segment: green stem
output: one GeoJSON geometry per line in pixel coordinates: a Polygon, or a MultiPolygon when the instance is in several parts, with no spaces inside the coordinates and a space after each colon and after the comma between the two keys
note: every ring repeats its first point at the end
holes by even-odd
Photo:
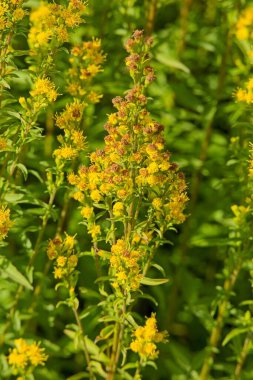
{"type": "Polygon", "coordinates": [[[96,379],[96,378],[92,370],[90,357],[85,339],[84,329],[81,323],[81,321],[78,312],[75,307],[72,307],[72,310],[75,317],[75,319],[80,331],[82,339],[82,348],[87,365],[90,377],[91,380],[96,379]]]}
{"type": "Polygon", "coordinates": [[[111,358],[107,375],[106,380],[114,380],[118,362],[119,360],[121,348],[121,343],[123,335],[124,329],[124,325],[126,308],[125,297],[124,299],[121,313],[122,314],[118,316],[119,320],[116,323],[114,333],[113,343],[112,347],[111,358]]]}
{"type": "Polygon", "coordinates": [[[238,359],[237,364],[235,370],[235,379],[238,380],[240,379],[242,369],[249,351],[251,347],[252,337],[252,333],[248,333],[248,334],[245,339],[244,342],[242,349],[242,350],[238,359]]]}
{"type": "Polygon", "coordinates": [[[226,294],[226,299],[223,300],[218,307],[218,313],[216,321],[214,326],[212,329],[209,342],[208,352],[204,360],[200,373],[199,380],[207,380],[209,376],[210,371],[212,367],[215,354],[217,348],[220,340],[225,318],[226,318],[229,304],[229,300],[230,294],[233,288],[241,268],[241,261],[239,261],[232,272],[229,279],[225,280],[223,288],[226,294]]]}

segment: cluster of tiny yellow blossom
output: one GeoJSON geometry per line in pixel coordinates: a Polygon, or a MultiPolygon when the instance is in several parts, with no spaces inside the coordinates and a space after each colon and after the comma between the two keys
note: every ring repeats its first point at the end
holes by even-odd
{"type": "Polygon", "coordinates": [[[236,25],[236,32],[235,30],[236,35],[239,40],[245,40],[252,39],[253,37],[253,6],[250,6],[247,8],[241,13],[236,25]]]}
{"type": "Polygon", "coordinates": [[[54,275],[55,279],[66,279],[72,274],[76,267],[78,262],[78,258],[74,251],[75,239],[74,237],[67,234],[65,234],[65,238],[63,239],[59,236],[55,237],[54,239],[50,240],[47,249],[47,254],[49,259],[54,261],[54,275]]]}
{"type": "MultiPolygon", "coordinates": [[[[244,10],[241,14],[236,25],[236,33],[235,31],[236,36],[239,40],[243,40],[249,42],[249,47],[246,48],[249,58],[253,60],[253,52],[252,48],[251,43],[253,39],[253,29],[252,25],[253,21],[253,6],[250,6],[244,10]]],[[[234,95],[237,101],[249,104],[253,104],[253,78],[249,78],[249,79],[244,86],[239,88],[235,91],[234,95]]]]}
{"type": "Polygon", "coordinates": [[[131,350],[139,354],[141,358],[146,359],[156,359],[159,353],[157,349],[157,343],[164,342],[166,341],[167,332],[158,332],[156,318],[155,314],[152,314],[151,317],[146,320],[145,326],[142,327],[140,326],[135,330],[134,335],[135,339],[131,342],[130,346],[131,350]]]}
{"type": "Polygon", "coordinates": [[[253,102],[253,78],[250,78],[246,83],[244,87],[245,88],[239,88],[235,91],[234,95],[237,101],[239,102],[243,102],[248,104],[252,104],[253,102]]]}
{"type": "Polygon", "coordinates": [[[233,221],[236,227],[241,229],[246,228],[242,226],[246,224],[247,224],[247,220],[248,216],[252,213],[253,198],[252,189],[253,167],[253,144],[251,143],[250,142],[249,150],[248,171],[248,177],[246,193],[246,197],[244,203],[244,205],[239,205],[235,204],[231,206],[231,209],[234,216],[233,221]]]}
{"type": "Polygon", "coordinates": [[[4,239],[7,236],[8,232],[12,225],[12,221],[10,219],[10,209],[5,207],[6,206],[0,206],[0,241],[4,239]]]}
{"type": "Polygon", "coordinates": [[[69,60],[71,65],[68,72],[68,81],[67,90],[73,97],[83,99],[88,103],[98,103],[102,95],[93,90],[92,82],[94,78],[98,73],[102,71],[102,66],[101,66],[105,59],[105,55],[101,49],[101,39],[93,39],[92,41],[88,41],[84,42],[80,45],[73,47],[71,51],[71,56],[69,60]]]}
{"type": "Polygon", "coordinates": [[[0,31],[3,31],[12,29],[17,22],[23,19],[26,14],[26,12],[22,7],[22,6],[24,2],[23,0],[1,0],[0,7],[0,31]]]}
{"type": "Polygon", "coordinates": [[[101,41],[96,39],[96,40],[85,42],[82,45],[73,47],[71,52],[72,56],[70,59],[71,67],[68,72],[68,82],[67,91],[74,98],[72,102],[67,105],[63,112],[56,116],[56,125],[64,131],[64,136],[59,136],[59,141],[62,146],[54,151],[54,155],[58,161],[71,160],[77,157],[80,152],[84,150],[85,146],[85,138],[81,129],[81,125],[83,118],[83,114],[85,109],[89,103],[94,103],[98,102],[101,96],[92,90],[92,81],[95,75],[102,70],[101,65],[105,58],[101,49],[101,41]]]}
{"type": "MultiPolygon", "coordinates": [[[[24,376],[28,373],[30,374],[34,368],[40,365],[44,365],[48,357],[45,353],[45,349],[41,348],[39,344],[35,342],[29,343],[21,338],[14,341],[15,347],[10,350],[8,357],[8,363],[12,368],[13,374],[18,375],[18,374],[24,376]]],[[[23,377],[19,377],[18,380],[23,379],[23,377]]]]}
{"type": "Polygon", "coordinates": [[[22,97],[19,98],[19,102],[23,109],[27,118],[39,112],[40,110],[56,100],[58,95],[54,84],[49,78],[45,77],[37,77],[34,82],[32,88],[30,92],[30,97],[26,98],[22,97]]]}
{"type": "Polygon", "coordinates": [[[86,104],[74,98],[74,101],[66,106],[65,110],[60,114],[56,116],[56,124],[59,128],[64,130],[64,138],[62,135],[58,138],[62,146],[54,151],[54,155],[57,160],[72,160],[78,156],[78,152],[82,151],[85,147],[85,138],[82,131],[78,129],[82,119],[84,109],[86,106],[86,104]]]}
{"type": "Polygon", "coordinates": [[[142,259],[143,253],[140,249],[135,248],[131,248],[126,241],[122,239],[118,239],[116,243],[112,245],[111,250],[110,263],[111,267],[114,271],[114,275],[116,279],[113,284],[116,289],[120,286],[124,289],[128,291],[133,290],[138,290],[142,276],[140,272],[140,268],[139,261],[142,259]]]}
{"type": "Polygon", "coordinates": [[[249,156],[248,167],[248,175],[250,178],[253,177],[253,145],[251,142],[250,144],[249,156]]]}
{"type": "Polygon", "coordinates": [[[86,9],[85,3],[81,0],[71,0],[67,2],[67,6],[53,3],[42,2],[38,8],[32,12],[30,17],[31,27],[29,33],[28,39],[31,55],[35,55],[42,51],[47,51],[59,46],[68,41],[69,41],[69,30],[76,27],[83,22],[82,16],[86,9]]]}
{"type": "MultiPolygon", "coordinates": [[[[186,219],[183,213],[187,199],[186,184],[183,175],[179,172],[176,164],[170,162],[170,154],[165,150],[164,141],[162,135],[163,127],[152,119],[146,108],[147,99],[144,93],[145,88],[154,78],[153,69],[148,65],[149,59],[148,52],[152,42],[150,38],[145,38],[142,31],[136,31],[131,39],[127,40],[126,49],[130,54],[126,61],[135,84],[133,89],[129,90],[125,98],[117,97],[112,101],[118,112],[109,115],[105,128],[109,134],[105,137],[105,149],[97,150],[90,155],[91,163],[89,167],[81,166],[77,174],[71,173],[68,177],[69,183],[75,186],[77,191],[72,196],[82,204],[82,214],[84,218],[94,220],[94,206],[99,208],[102,203],[107,204],[108,200],[112,200],[112,217],[116,220],[121,219],[125,221],[128,215],[132,199],[146,200],[149,205],[147,212],[153,223],[162,224],[166,228],[176,223],[181,223],[186,219]]],[[[116,274],[119,284],[124,285],[125,277],[129,278],[137,275],[133,286],[134,290],[139,279],[138,274],[141,268],[137,269],[138,260],[134,253],[134,265],[130,265],[124,272],[117,270],[116,274]]],[[[94,225],[91,231],[93,236],[102,234],[99,226],[94,225]]],[[[125,252],[134,252],[128,247],[125,252]]],[[[145,231],[139,231],[141,235],[145,231]]],[[[118,265],[114,264],[114,269],[118,265]]],[[[121,267],[126,265],[122,263],[121,267]]]]}
{"type": "Polygon", "coordinates": [[[243,205],[232,205],[231,207],[232,213],[233,211],[234,216],[233,220],[236,226],[237,225],[238,227],[242,226],[243,223],[244,225],[247,216],[250,210],[250,207],[246,207],[243,205]]]}

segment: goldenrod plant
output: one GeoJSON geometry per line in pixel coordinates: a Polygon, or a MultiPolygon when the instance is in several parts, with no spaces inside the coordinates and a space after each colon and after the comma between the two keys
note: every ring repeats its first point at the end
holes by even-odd
{"type": "Polygon", "coordinates": [[[253,85],[252,74],[253,8],[250,0],[169,0],[88,0],[1,0],[0,5],[0,316],[0,380],[80,380],[84,379],[131,380],[251,380],[253,376],[252,355],[252,190],[253,156],[252,119],[253,85]]]}

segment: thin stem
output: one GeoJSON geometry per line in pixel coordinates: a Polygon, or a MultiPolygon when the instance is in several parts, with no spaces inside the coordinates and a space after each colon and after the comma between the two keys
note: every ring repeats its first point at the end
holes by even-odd
{"type": "Polygon", "coordinates": [[[108,374],[107,375],[106,380],[114,380],[117,367],[117,366],[119,359],[121,347],[121,343],[123,335],[124,329],[124,318],[126,310],[126,306],[125,297],[123,301],[122,312],[121,310],[122,315],[120,316],[119,314],[119,319],[116,323],[114,333],[113,343],[112,347],[111,358],[109,366],[108,374]]]}
{"type": "Polygon", "coordinates": [[[157,6],[157,0],[150,0],[148,1],[147,2],[147,10],[146,25],[145,30],[147,35],[151,35],[153,32],[155,21],[157,6]]]}
{"type": "Polygon", "coordinates": [[[81,323],[81,321],[78,312],[75,307],[72,307],[72,310],[75,317],[75,319],[81,333],[82,341],[82,348],[87,365],[90,377],[90,379],[95,379],[95,376],[92,370],[90,357],[85,339],[84,329],[81,323]]]}
{"type": "Polygon", "coordinates": [[[237,364],[235,370],[235,379],[240,379],[241,372],[247,356],[251,346],[252,338],[252,333],[248,333],[248,334],[245,339],[244,342],[240,355],[238,359],[237,364]]]}
{"type": "Polygon", "coordinates": [[[229,295],[234,286],[235,283],[241,268],[241,260],[232,272],[230,278],[225,280],[223,288],[226,293],[226,298],[220,304],[218,308],[218,315],[214,326],[211,332],[209,343],[209,350],[204,360],[200,373],[199,380],[207,380],[212,366],[215,354],[216,349],[218,346],[220,340],[225,318],[226,318],[228,306],[229,306],[229,295]]]}

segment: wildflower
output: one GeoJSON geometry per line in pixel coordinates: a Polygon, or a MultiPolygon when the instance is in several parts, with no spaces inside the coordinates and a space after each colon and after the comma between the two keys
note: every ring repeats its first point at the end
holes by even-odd
{"type": "Polygon", "coordinates": [[[45,365],[45,361],[47,360],[48,356],[44,353],[45,349],[40,347],[39,344],[35,343],[33,343],[29,345],[28,344],[27,355],[32,366],[45,365]]]}
{"type": "Polygon", "coordinates": [[[67,6],[55,4],[44,3],[31,13],[30,17],[31,27],[29,33],[28,39],[30,47],[30,51],[32,55],[36,55],[37,51],[42,49],[46,51],[50,50],[52,48],[51,43],[55,45],[60,46],[63,42],[67,42],[69,39],[69,29],[72,29],[78,26],[82,21],[82,15],[86,7],[82,1],[79,1],[79,4],[75,7],[73,7],[73,2],[69,2],[67,6]]]}
{"type": "Polygon", "coordinates": [[[8,144],[8,140],[6,138],[0,137],[0,150],[5,150],[7,148],[8,144]]]}
{"type": "Polygon", "coordinates": [[[50,102],[54,102],[56,100],[57,96],[58,95],[56,90],[55,89],[55,85],[48,79],[50,78],[37,78],[33,86],[33,88],[30,92],[30,95],[34,98],[40,96],[41,96],[46,100],[50,102]]]}
{"type": "Polygon", "coordinates": [[[93,224],[89,230],[89,232],[94,240],[98,239],[97,238],[101,233],[101,227],[99,225],[93,224]]]}
{"type": "Polygon", "coordinates": [[[14,22],[22,20],[26,13],[22,8],[18,8],[13,11],[13,16],[12,14],[13,20],[14,22]]]}
{"type": "Polygon", "coordinates": [[[64,146],[60,148],[55,150],[53,154],[59,159],[62,160],[68,160],[76,158],[77,154],[77,150],[76,149],[71,147],[72,146],[64,146]]]}
{"type": "Polygon", "coordinates": [[[236,25],[235,32],[236,35],[239,40],[247,40],[250,36],[252,30],[253,14],[253,7],[251,6],[250,6],[244,10],[241,14],[238,20],[236,25]]]}
{"type": "Polygon", "coordinates": [[[152,202],[153,207],[156,209],[160,209],[162,205],[162,200],[159,198],[154,198],[154,200],[152,202]]]}
{"type": "Polygon", "coordinates": [[[123,215],[124,208],[124,204],[121,202],[116,202],[113,207],[113,212],[114,216],[118,217],[123,215]]]}
{"type": "Polygon", "coordinates": [[[142,358],[147,359],[154,359],[158,356],[158,352],[156,344],[157,343],[166,341],[167,332],[158,332],[157,325],[156,317],[154,313],[147,319],[144,327],[137,327],[134,333],[135,339],[131,342],[130,347],[133,351],[139,354],[142,358]]]}
{"type": "Polygon", "coordinates": [[[12,225],[12,221],[10,219],[10,209],[5,207],[6,206],[0,206],[0,241],[4,239],[7,236],[8,232],[12,225]]]}
{"type": "Polygon", "coordinates": [[[22,369],[26,367],[28,359],[26,354],[24,352],[20,353],[15,347],[10,353],[8,357],[8,361],[11,366],[15,368],[20,368],[22,369]]]}
{"type": "Polygon", "coordinates": [[[81,209],[81,215],[86,219],[90,219],[91,215],[92,217],[93,211],[93,207],[85,206],[81,209]]]}
{"type": "Polygon", "coordinates": [[[65,247],[69,250],[72,250],[74,246],[75,242],[75,238],[74,237],[69,235],[65,232],[66,237],[65,238],[64,243],[65,247]]]}
{"type": "Polygon", "coordinates": [[[234,219],[235,224],[239,226],[243,224],[248,213],[249,213],[250,209],[249,207],[246,207],[242,205],[238,206],[239,205],[233,205],[232,204],[231,209],[234,215],[233,221],[234,219]]]}
{"type": "Polygon", "coordinates": [[[91,199],[96,202],[99,202],[101,199],[101,195],[99,191],[100,190],[93,190],[90,195],[91,199]]]}
{"type": "Polygon", "coordinates": [[[55,279],[61,279],[63,277],[64,273],[65,272],[61,269],[63,268],[57,267],[54,269],[54,275],[55,279]]]}
{"type": "Polygon", "coordinates": [[[61,267],[63,267],[65,264],[67,260],[68,259],[64,256],[60,256],[56,259],[58,260],[56,261],[58,266],[61,267]]]}
{"type": "Polygon", "coordinates": [[[8,361],[11,367],[17,371],[24,370],[30,366],[35,367],[39,365],[44,365],[46,360],[47,360],[48,356],[44,353],[45,349],[40,347],[39,343],[34,342],[30,344],[24,339],[21,338],[14,341],[15,347],[10,350],[8,357],[8,361]]]}
{"type": "Polygon", "coordinates": [[[68,265],[71,267],[76,267],[76,266],[78,262],[78,257],[75,255],[71,255],[68,259],[68,265]]]}

